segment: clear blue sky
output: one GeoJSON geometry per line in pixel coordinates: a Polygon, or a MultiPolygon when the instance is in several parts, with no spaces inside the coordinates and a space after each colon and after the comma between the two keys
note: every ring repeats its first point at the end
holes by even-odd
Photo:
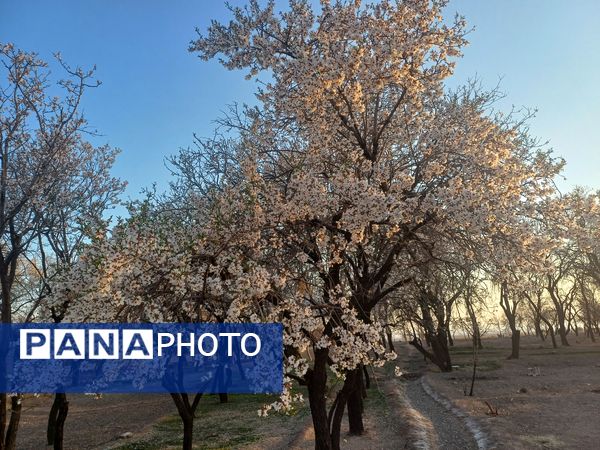
{"type": "MultiPolygon", "coordinates": [[[[242,72],[228,72],[215,61],[204,62],[186,51],[189,41],[195,37],[195,26],[205,30],[211,19],[225,20],[230,16],[223,3],[218,1],[98,0],[0,0],[0,42],[13,42],[23,49],[39,52],[43,58],[50,58],[53,51],[60,51],[69,64],[85,66],[98,65],[97,76],[104,84],[89,93],[83,105],[90,123],[104,135],[94,142],[108,143],[123,150],[113,173],[129,182],[127,194],[133,196],[156,180],[160,189],[166,186],[169,176],[163,162],[164,157],[191,143],[193,131],[203,136],[211,135],[215,120],[228,103],[253,101],[254,83],[244,80],[242,72]]],[[[533,134],[550,142],[555,151],[567,159],[566,181],[559,184],[565,189],[577,183],[600,189],[600,1],[533,0],[451,1],[447,9],[449,14],[459,11],[475,29],[469,36],[470,43],[450,84],[455,85],[477,75],[486,87],[494,87],[502,76],[501,88],[508,94],[502,107],[521,106],[536,107],[539,111],[531,126],[533,134]]]]}

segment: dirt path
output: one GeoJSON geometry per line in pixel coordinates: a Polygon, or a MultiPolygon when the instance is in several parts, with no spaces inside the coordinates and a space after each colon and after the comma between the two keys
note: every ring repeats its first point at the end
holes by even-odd
{"type": "Polygon", "coordinates": [[[478,446],[472,434],[468,429],[464,421],[455,415],[428,394],[425,390],[421,378],[415,375],[421,373],[426,369],[426,365],[418,352],[408,345],[403,344],[400,354],[407,355],[403,361],[404,369],[415,376],[411,377],[405,387],[405,395],[411,407],[418,412],[422,427],[428,430],[427,447],[432,448],[464,450],[477,450],[478,446]]]}

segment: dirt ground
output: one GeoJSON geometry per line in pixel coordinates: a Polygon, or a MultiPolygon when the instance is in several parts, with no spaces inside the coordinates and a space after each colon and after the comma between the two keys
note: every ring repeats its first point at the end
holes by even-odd
{"type": "MultiPolygon", "coordinates": [[[[171,399],[168,395],[106,395],[99,399],[90,396],[70,395],[69,415],[65,427],[65,449],[119,449],[123,450],[176,449],[181,448],[181,426],[171,399]],[[133,433],[126,438],[119,438],[125,433],[133,433]]],[[[270,415],[267,419],[258,417],[257,410],[270,399],[265,396],[231,396],[228,404],[220,404],[215,397],[211,396],[201,400],[195,424],[194,437],[195,449],[230,449],[261,450],[265,449],[282,450],[287,449],[302,450],[315,448],[310,416],[307,406],[301,408],[292,416],[270,415]]],[[[365,405],[367,412],[365,423],[366,433],[361,437],[349,436],[345,419],[342,429],[342,447],[349,450],[404,448],[406,431],[397,419],[398,405],[385,393],[390,381],[381,370],[373,380],[373,386],[369,391],[365,405]]],[[[44,448],[47,416],[52,400],[50,396],[25,399],[16,448],[30,450],[44,448]]]]}
{"type": "MultiPolygon", "coordinates": [[[[171,398],[167,395],[145,395],[141,396],[112,394],[97,398],[93,396],[77,395],[69,395],[69,412],[65,426],[65,439],[64,443],[66,449],[81,449],[106,448],[119,441],[119,436],[128,432],[140,435],[148,431],[156,421],[162,417],[175,411],[171,398]]],[[[17,440],[17,449],[36,450],[46,447],[46,427],[48,415],[52,400],[51,396],[42,396],[35,398],[26,398],[23,403],[22,413],[17,440]]]]}
{"type": "Polygon", "coordinates": [[[469,342],[458,342],[453,350],[453,364],[460,366],[452,373],[429,373],[425,379],[436,389],[479,420],[491,433],[499,449],[600,449],[600,345],[570,335],[571,346],[554,349],[548,341],[544,343],[533,337],[523,337],[520,360],[507,360],[510,344],[509,339],[492,339],[483,341],[484,349],[479,354],[480,370],[477,377],[473,397],[464,396],[464,391],[470,387],[472,368],[472,350],[469,342]],[[498,416],[490,415],[490,409],[483,401],[488,401],[492,409],[498,409],[498,416]]]}
{"type": "MultiPolygon", "coordinates": [[[[458,341],[452,351],[453,364],[457,366],[452,373],[440,373],[430,365],[420,364],[419,374],[425,372],[425,381],[437,391],[477,419],[490,434],[498,449],[598,449],[600,440],[600,343],[591,343],[571,336],[571,346],[553,350],[549,344],[529,336],[522,339],[521,360],[507,360],[510,343],[508,339],[484,339],[484,349],[478,353],[478,373],[473,398],[463,395],[470,385],[472,366],[472,351],[470,343],[458,341]],[[498,415],[490,415],[490,407],[498,411],[498,415]]],[[[88,396],[71,395],[69,414],[65,429],[65,449],[117,449],[128,450],[180,448],[181,426],[171,399],[166,395],[107,395],[100,399],[88,396]],[[129,438],[119,439],[122,433],[133,433],[129,438]]],[[[308,406],[301,407],[292,417],[273,415],[266,419],[258,417],[257,411],[269,398],[250,396],[234,396],[228,404],[220,405],[214,396],[202,400],[194,433],[196,449],[234,448],[250,450],[285,449],[306,450],[314,447],[308,406]]],[[[392,374],[394,368],[378,369],[366,402],[366,435],[359,437],[348,436],[346,419],[342,430],[343,448],[349,450],[406,448],[410,436],[405,415],[407,405],[403,399],[411,384],[405,380],[400,382],[392,374]]],[[[45,428],[51,397],[25,399],[18,439],[18,449],[39,449],[45,447],[45,428]]],[[[399,362],[401,366],[415,357],[401,344],[399,362]]],[[[454,439],[440,426],[437,432],[440,442],[454,439]]]]}

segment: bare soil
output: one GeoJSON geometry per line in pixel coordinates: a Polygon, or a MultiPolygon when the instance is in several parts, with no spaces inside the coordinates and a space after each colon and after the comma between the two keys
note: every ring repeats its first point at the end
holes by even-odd
{"type": "MultiPolygon", "coordinates": [[[[181,449],[182,427],[171,399],[168,395],[107,395],[97,399],[93,396],[69,395],[69,414],[65,427],[65,449],[113,449],[128,450],[181,449]],[[132,433],[126,438],[120,438],[125,433],[132,433]]],[[[229,403],[221,405],[215,396],[208,396],[201,400],[195,423],[194,436],[194,449],[232,449],[259,450],[268,449],[279,450],[290,449],[301,450],[315,448],[310,414],[306,404],[290,416],[272,414],[266,418],[258,417],[257,411],[263,404],[275,400],[267,396],[239,396],[230,396],[229,403]]],[[[345,419],[342,428],[343,448],[351,450],[404,448],[406,431],[397,419],[396,404],[384,394],[385,373],[380,372],[373,379],[373,387],[369,390],[365,405],[366,413],[365,427],[367,431],[363,436],[349,436],[345,419]]],[[[50,396],[25,398],[18,439],[17,449],[37,449],[46,447],[46,420],[52,400],[50,396]]]]}
{"type": "Polygon", "coordinates": [[[460,366],[450,373],[430,372],[426,380],[437,390],[473,416],[490,431],[498,449],[598,449],[600,440],[600,344],[570,335],[571,346],[553,349],[551,344],[534,337],[523,337],[520,360],[509,360],[505,357],[510,354],[510,339],[489,339],[484,341],[484,350],[479,352],[479,367],[473,397],[465,396],[470,387],[473,357],[470,342],[458,341],[452,352],[454,364],[460,366]],[[498,415],[490,414],[497,409],[498,415]]]}
{"type": "MultiPolygon", "coordinates": [[[[68,395],[69,411],[65,427],[65,436],[64,445],[66,449],[87,449],[106,448],[119,441],[119,436],[130,431],[134,436],[146,433],[162,417],[175,411],[174,405],[169,395],[121,395],[113,394],[100,397],[81,395],[68,395]]],[[[52,396],[41,396],[24,398],[21,419],[17,439],[17,449],[37,450],[46,447],[46,428],[48,415],[52,402],[52,396]]]]}
{"type": "MultiPolygon", "coordinates": [[[[440,373],[431,365],[420,364],[415,368],[415,357],[405,345],[398,346],[400,366],[425,374],[426,382],[457,406],[477,419],[490,434],[498,449],[598,449],[600,440],[600,344],[570,336],[571,346],[552,349],[551,344],[532,337],[523,337],[521,360],[507,360],[511,342],[507,339],[484,339],[484,349],[478,353],[478,371],[473,398],[465,395],[470,386],[472,367],[472,349],[469,342],[458,340],[452,351],[453,364],[457,366],[452,373],[440,373]],[[498,411],[498,415],[490,415],[490,408],[498,411]]],[[[65,428],[65,449],[147,449],[181,448],[181,426],[170,397],[166,395],[107,395],[99,399],[89,396],[69,395],[70,409],[65,428]],[[128,432],[133,434],[124,440],[118,437],[128,432]]],[[[285,449],[304,450],[314,448],[309,409],[303,406],[292,416],[273,415],[265,419],[258,417],[257,410],[270,398],[251,396],[232,396],[229,404],[220,405],[214,396],[202,399],[195,430],[195,447],[200,449],[233,448],[250,450],[285,449]]],[[[377,371],[365,405],[366,435],[358,437],[348,435],[346,419],[342,428],[343,448],[351,450],[408,448],[411,434],[407,427],[406,413],[412,380],[394,378],[392,367],[377,371]]],[[[47,397],[25,398],[17,449],[44,449],[47,416],[52,398],[47,397]]],[[[447,444],[454,439],[443,424],[448,421],[435,403],[419,405],[421,393],[415,390],[412,400],[413,407],[423,409],[413,425],[432,423],[431,432],[440,447],[453,448],[447,444]]]]}

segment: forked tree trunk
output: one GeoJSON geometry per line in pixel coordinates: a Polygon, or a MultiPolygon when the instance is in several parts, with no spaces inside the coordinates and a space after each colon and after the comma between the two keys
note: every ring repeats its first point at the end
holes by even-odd
{"type": "Polygon", "coordinates": [[[566,319],[564,307],[555,289],[557,289],[556,284],[550,281],[550,276],[547,287],[547,290],[553,303],[555,307],[557,320],[558,332],[561,342],[562,346],[569,346],[567,338],[567,332],[565,323],[566,319]]]}
{"type": "Polygon", "coordinates": [[[514,300],[510,301],[508,287],[506,282],[501,284],[500,295],[500,304],[504,312],[511,331],[511,353],[507,359],[519,359],[520,341],[520,331],[517,327],[517,309],[519,302],[518,300],[514,300]]]}
{"type": "Polygon", "coordinates": [[[553,348],[557,349],[557,343],[556,341],[554,329],[550,321],[545,318],[542,315],[542,320],[546,325],[548,329],[548,334],[550,335],[553,347],[553,348]]]}
{"type": "Polygon", "coordinates": [[[189,398],[187,394],[171,393],[171,396],[175,404],[184,427],[183,442],[182,450],[192,450],[193,440],[193,427],[196,409],[203,394],[201,393],[196,394],[192,403],[189,402],[189,398]]]}
{"type": "Polygon", "coordinates": [[[445,332],[441,332],[429,337],[429,341],[431,346],[431,352],[424,348],[416,337],[410,342],[425,358],[430,360],[434,364],[443,372],[448,372],[452,371],[452,364],[448,346],[446,340],[447,336],[445,332]]]}

